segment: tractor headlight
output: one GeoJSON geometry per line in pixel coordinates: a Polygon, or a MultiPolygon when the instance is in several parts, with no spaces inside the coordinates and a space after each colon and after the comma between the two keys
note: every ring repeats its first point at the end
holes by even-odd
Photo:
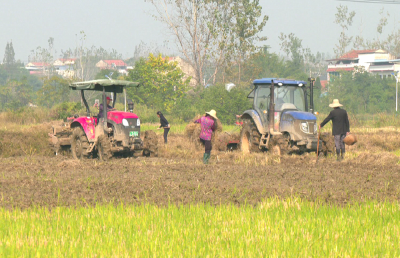
{"type": "Polygon", "coordinates": [[[308,123],[306,122],[302,122],[300,125],[301,132],[302,130],[304,133],[308,133],[309,132],[308,123]]]}
{"type": "Polygon", "coordinates": [[[137,126],[140,126],[140,119],[138,117],[137,122],[137,126]]]}
{"type": "Polygon", "coordinates": [[[129,125],[128,121],[126,119],[122,119],[122,124],[126,127],[130,126],[129,125]]]}

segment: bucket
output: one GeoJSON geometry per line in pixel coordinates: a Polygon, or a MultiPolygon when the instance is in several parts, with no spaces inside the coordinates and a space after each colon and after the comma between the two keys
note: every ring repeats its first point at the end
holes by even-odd
{"type": "Polygon", "coordinates": [[[343,139],[345,140],[343,140],[346,145],[353,145],[357,142],[357,138],[354,134],[350,134],[348,135],[343,139]]]}

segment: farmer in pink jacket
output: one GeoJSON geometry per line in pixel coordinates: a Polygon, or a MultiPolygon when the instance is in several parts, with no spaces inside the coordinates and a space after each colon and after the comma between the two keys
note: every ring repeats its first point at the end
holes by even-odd
{"type": "Polygon", "coordinates": [[[210,158],[211,148],[212,150],[211,140],[212,134],[216,127],[215,125],[216,123],[216,119],[218,119],[216,115],[216,111],[214,110],[210,110],[212,111],[206,112],[205,116],[204,116],[194,122],[196,123],[200,123],[201,126],[200,141],[204,144],[205,148],[205,152],[203,156],[203,163],[207,165],[210,158]]]}

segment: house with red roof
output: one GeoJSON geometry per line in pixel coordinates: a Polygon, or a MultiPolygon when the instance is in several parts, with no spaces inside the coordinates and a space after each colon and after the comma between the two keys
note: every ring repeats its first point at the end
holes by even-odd
{"type": "Polygon", "coordinates": [[[50,64],[45,62],[29,62],[25,67],[29,72],[31,74],[40,75],[44,75],[49,68],[50,68],[50,64]]]}
{"type": "Polygon", "coordinates": [[[123,60],[100,60],[97,64],[96,62],[96,67],[100,68],[101,69],[126,69],[127,65],[123,60]]]}
{"type": "Polygon", "coordinates": [[[332,59],[328,60],[327,79],[328,82],[332,80],[335,76],[339,76],[340,72],[345,71],[354,71],[359,69],[363,69],[364,71],[372,73],[383,78],[388,78],[392,77],[392,73],[394,73],[400,70],[400,65],[398,68],[396,58],[386,51],[381,49],[379,50],[374,50],[352,50],[349,52],[336,59],[332,59]]]}
{"type": "Polygon", "coordinates": [[[100,68],[101,69],[107,69],[116,70],[121,74],[128,74],[127,68],[127,64],[122,60],[100,60],[97,64],[96,62],[96,67],[100,68]]]}

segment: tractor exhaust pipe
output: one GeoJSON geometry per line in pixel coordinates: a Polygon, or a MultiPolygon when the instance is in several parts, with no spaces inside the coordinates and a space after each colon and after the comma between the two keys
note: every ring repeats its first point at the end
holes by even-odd
{"type": "Polygon", "coordinates": [[[313,94],[313,90],[314,86],[315,78],[311,77],[307,79],[310,81],[310,112],[313,113],[314,111],[314,107],[313,94]]]}
{"type": "Polygon", "coordinates": [[[281,135],[281,133],[279,132],[274,131],[274,117],[275,111],[274,94],[274,80],[271,80],[270,97],[269,115],[269,125],[268,123],[269,130],[268,130],[270,135],[281,135]]]}
{"type": "Polygon", "coordinates": [[[129,100],[128,105],[129,112],[133,113],[134,105],[134,104],[131,100],[130,102],[129,100]]]}
{"type": "Polygon", "coordinates": [[[274,115],[275,111],[274,106],[275,108],[274,97],[274,80],[271,80],[270,97],[269,115],[269,131],[273,130],[274,115]]]}

